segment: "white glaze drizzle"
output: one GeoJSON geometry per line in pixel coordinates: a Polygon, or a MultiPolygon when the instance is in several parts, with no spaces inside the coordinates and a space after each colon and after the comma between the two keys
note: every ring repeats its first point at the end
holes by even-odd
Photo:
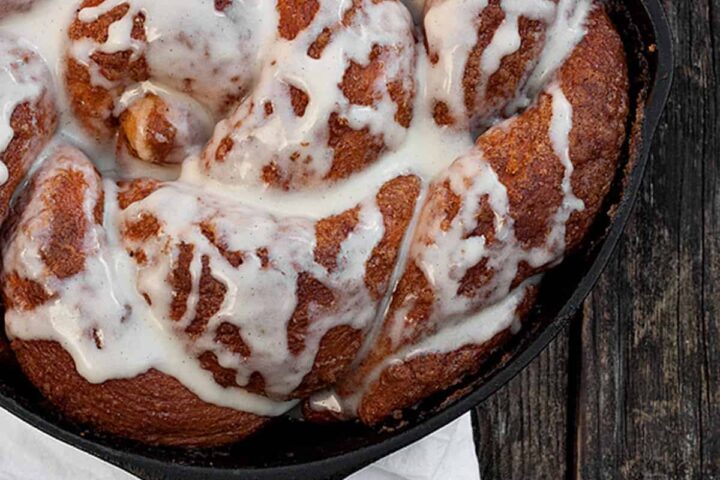
{"type": "Polygon", "coordinates": [[[8,181],[8,170],[6,165],[2,160],[5,151],[14,137],[15,133],[11,125],[11,119],[17,107],[26,102],[31,104],[39,102],[41,96],[52,84],[48,70],[43,60],[34,51],[33,47],[24,40],[13,37],[3,33],[0,37],[0,187],[8,181]]]}
{"type": "Polygon", "coordinates": [[[455,120],[465,120],[465,108],[463,90],[463,79],[468,58],[478,41],[478,18],[487,6],[489,0],[436,0],[427,11],[424,20],[425,32],[431,55],[437,55],[437,63],[432,66],[428,74],[429,95],[428,99],[432,104],[428,108],[432,110],[436,101],[444,101],[455,120]]]}
{"type": "Polygon", "coordinates": [[[277,22],[273,3],[260,0],[237,0],[221,13],[215,10],[214,0],[197,0],[184,4],[180,9],[173,0],[106,0],[98,6],[82,9],[77,16],[81,22],[90,23],[120,6],[128,5],[129,9],[121,19],[111,24],[107,41],[101,45],[87,39],[74,42],[70,45],[69,54],[79,62],[90,67],[92,84],[107,88],[128,87],[104,77],[90,57],[95,52],[111,53],[131,51],[133,60],[145,56],[153,81],[177,91],[187,91],[218,115],[224,115],[228,110],[227,99],[248,90],[266,44],[274,39],[274,29],[277,22]],[[147,43],[131,38],[134,19],[140,14],[144,15],[147,43]]]}
{"type": "Polygon", "coordinates": [[[402,82],[403,90],[413,92],[415,42],[412,36],[412,20],[403,6],[395,2],[374,3],[370,0],[363,0],[348,26],[342,23],[349,9],[357,7],[352,0],[342,0],[337,2],[320,2],[320,8],[310,25],[290,41],[280,37],[264,55],[266,59],[252,94],[234,114],[217,125],[215,134],[206,151],[208,175],[223,182],[241,185],[262,185],[262,169],[272,164],[288,182],[292,190],[323,183],[333,164],[334,151],[329,142],[329,121],[333,113],[355,130],[368,129],[371,135],[381,137],[390,151],[395,151],[405,143],[408,130],[394,120],[398,107],[391,97],[387,85],[394,81],[402,82]],[[366,67],[374,47],[388,49],[383,55],[383,72],[375,82],[372,105],[354,105],[338,88],[351,62],[366,67]],[[324,48],[319,60],[307,54],[314,43],[327,28],[335,29],[329,42],[324,48]],[[291,86],[307,94],[308,103],[302,116],[295,114],[290,94],[291,86]],[[215,161],[216,151],[227,138],[233,139],[233,146],[222,161],[215,161]],[[268,115],[264,107],[269,101],[274,113],[268,115]]]}
{"type": "Polygon", "coordinates": [[[224,183],[204,175],[200,159],[196,157],[188,159],[183,166],[182,181],[196,185],[229,197],[242,204],[255,207],[276,215],[304,216],[315,219],[321,219],[351,209],[366,197],[368,192],[377,190],[385,183],[400,175],[413,174],[425,180],[431,179],[450,165],[454,159],[470,149],[473,145],[471,135],[465,131],[438,129],[425,102],[428,94],[425,74],[429,63],[426,55],[418,55],[416,69],[418,73],[414,106],[414,116],[406,138],[401,147],[394,151],[389,151],[378,161],[343,181],[330,185],[323,185],[297,192],[286,192],[257,185],[245,185],[241,186],[224,183]]]}
{"type": "MultiPolygon", "coordinates": [[[[473,151],[470,132],[437,128],[432,117],[432,98],[446,98],[450,104],[462,109],[462,95],[445,97],[462,78],[465,57],[477,40],[476,25],[465,21],[435,40],[454,55],[431,67],[420,41],[414,67],[415,71],[416,91],[414,119],[407,132],[388,126],[396,107],[385,99],[376,113],[364,108],[347,115],[357,128],[368,124],[373,132],[385,132],[391,148],[374,165],[335,185],[299,192],[276,192],[254,185],[232,186],[204,175],[198,156],[185,162],[180,183],[163,188],[125,211],[118,212],[114,183],[105,181],[106,227],[93,232],[96,252],[86,271],[52,291],[63,291],[63,301],[47,303],[45,315],[8,313],[8,333],[21,338],[58,340],[71,353],[81,374],[91,382],[132,377],[152,367],[172,375],[207,402],[266,415],[278,415],[293,406],[233,388],[220,388],[193,358],[202,349],[215,352],[222,367],[238,369],[238,384],[244,384],[254,370],[265,373],[270,395],[280,398],[297,386],[308,371],[323,333],[336,324],[364,328],[382,321],[390,292],[382,303],[371,301],[361,282],[366,258],[382,236],[382,218],[373,197],[381,185],[401,174],[414,173],[427,184],[441,173],[462,193],[461,178],[472,177],[469,198],[488,193],[497,216],[496,227],[510,245],[495,259],[509,277],[518,256],[503,187],[477,151],[473,151]],[[168,240],[189,242],[209,257],[213,272],[230,290],[220,312],[211,318],[209,330],[226,320],[248,330],[243,337],[259,355],[246,363],[218,347],[207,335],[189,350],[182,333],[197,305],[201,255],[195,255],[191,267],[193,286],[186,315],[178,325],[168,320],[169,289],[163,285],[174,258],[160,254],[161,244],[144,244],[152,261],[138,269],[125,252],[129,246],[116,234],[121,225],[144,211],[153,213],[162,220],[168,240]],[[308,271],[344,294],[337,311],[324,317],[307,337],[301,360],[288,356],[286,339],[281,335],[295,301],[295,285],[298,271],[308,271]],[[313,262],[314,221],[349,209],[360,204],[360,227],[344,242],[338,260],[341,267],[332,274],[313,262]],[[240,270],[231,268],[196,228],[200,218],[221,219],[220,228],[231,249],[248,250],[268,242],[278,247],[275,263],[285,279],[268,279],[252,254],[240,270]],[[104,317],[102,335],[106,348],[100,354],[92,338],[82,334],[91,315],[79,315],[90,285],[98,299],[110,297],[96,317],[104,317]],[[129,303],[133,306],[132,329],[116,328],[129,303]],[[270,315],[278,331],[268,332],[259,320],[270,315]],[[41,325],[29,318],[47,316],[55,320],[41,325]],[[144,291],[154,298],[151,308],[138,292],[144,291]],[[441,80],[435,69],[441,69],[445,78],[441,80]]],[[[265,75],[282,74],[284,81],[299,81],[313,101],[324,102],[342,95],[328,95],[323,89],[335,90],[349,58],[365,65],[370,48],[360,40],[371,32],[391,41],[403,41],[374,27],[389,29],[385,15],[392,7],[369,14],[371,29],[341,36],[342,42],[327,47],[334,57],[343,59],[327,73],[335,86],[323,79],[302,80],[287,41],[274,43],[277,15],[272,2],[246,0],[219,21],[233,24],[208,35],[211,44],[222,43],[216,60],[239,55],[265,75]],[[254,45],[240,52],[229,52],[227,38],[250,35],[254,45]],[[264,18],[259,26],[242,22],[241,6],[264,18]],[[287,61],[276,67],[259,51],[287,61]]],[[[206,1],[199,0],[189,12],[180,13],[170,0],[132,2],[131,12],[113,26],[108,41],[101,45],[79,42],[71,48],[72,54],[86,62],[93,51],[130,51],[147,55],[153,71],[153,82],[140,88],[178,90],[177,79],[186,74],[196,75],[202,83],[192,94],[214,112],[221,111],[214,88],[225,84],[202,68],[177,75],[177,66],[200,65],[196,62],[178,62],[178,58],[194,55],[192,49],[174,57],[164,52],[175,28],[192,22],[201,37],[217,27],[218,18],[208,18],[206,1]],[[148,46],[132,41],[128,23],[140,11],[147,15],[148,46]]],[[[524,293],[525,284],[516,290],[498,288],[490,307],[468,316],[472,305],[442,301],[438,310],[457,317],[435,335],[390,357],[388,363],[431,351],[451,351],[467,343],[482,343],[512,324],[517,303],[524,293]]],[[[58,0],[12,19],[7,27],[31,38],[51,64],[56,64],[73,3],[58,0]],[[31,25],[45,16],[59,22],[42,36],[31,25]]],[[[564,202],[554,219],[560,237],[570,213],[581,208],[569,185],[572,171],[567,138],[572,124],[572,110],[558,85],[549,91],[553,96],[553,120],[550,133],[553,146],[566,171],[563,183],[564,202]]],[[[432,254],[412,249],[398,261],[398,273],[408,259],[423,261],[425,271],[456,286],[457,275],[486,253],[482,239],[472,239],[453,250],[449,243],[432,254]]],[[[497,33],[483,69],[487,75],[502,58],[516,50],[513,15],[548,14],[539,6],[508,11],[508,25],[497,33]]],[[[481,12],[487,0],[449,1],[429,9],[425,22],[437,32],[455,15],[457,19],[472,19],[468,9],[481,12]]],[[[43,239],[12,242],[5,253],[6,264],[23,265],[27,278],[42,277],[36,249],[43,239]],[[20,244],[31,246],[19,252],[20,244]]],[[[78,132],[71,117],[65,112],[62,136],[88,150],[104,171],[113,171],[113,155],[78,132]]],[[[573,47],[583,36],[579,7],[551,28],[550,39],[559,38],[563,28],[573,29],[574,35],[562,48],[573,47]]],[[[123,1],[108,0],[98,8],[82,10],[80,20],[89,22],[123,1]]],[[[471,208],[463,207],[459,225],[453,225],[452,238],[472,225],[471,208]]],[[[255,92],[259,101],[279,95],[273,87],[255,92]]],[[[341,9],[317,14],[326,21],[344,10],[347,1],[340,1],[341,9]]],[[[113,86],[95,70],[92,81],[104,86],[113,86]]],[[[263,74],[242,79],[244,83],[263,82],[263,74]]],[[[129,93],[116,104],[118,114],[128,102],[129,93]]],[[[293,123],[285,111],[284,128],[293,123]]],[[[542,252],[526,257],[539,262],[542,252]]],[[[544,53],[543,57],[557,59],[561,56],[544,53]]],[[[139,86],[126,84],[128,93],[139,86]]],[[[322,102],[318,110],[332,110],[322,102]]],[[[277,124],[267,133],[278,134],[277,124]]],[[[223,63],[223,72],[235,71],[223,63]]],[[[297,45],[307,46],[307,37],[297,45]]]]}
{"type": "Polygon", "coordinates": [[[556,6],[551,0],[501,0],[500,7],[505,15],[503,20],[495,32],[491,41],[483,51],[480,61],[480,76],[476,87],[474,112],[468,112],[465,103],[465,96],[456,94],[464,90],[463,81],[471,52],[478,42],[479,18],[488,6],[487,0],[437,0],[424,19],[431,54],[437,55],[438,61],[430,71],[430,82],[433,86],[432,102],[443,101],[448,107],[450,113],[460,127],[467,126],[467,122],[486,124],[493,124],[492,117],[496,115],[503,99],[497,99],[489,105],[486,96],[488,81],[499,69],[504,58],[517,52],[521,46],[521,39],[518,20],[522,17],[551,24],[556,14],[556,6]]]}
{"type": "Polygon", "coordinates": [[[337,268],[331,272],[315,261],[315,224],[306,218],[275,218],[227,199],[181,184],[170,184],[129,208],[121,214],[124,224],[147,213],[158,217],[163,233],[144,242],[125,241],[128,249],[143,248],[149,260],[139,269],[137,280],[138,290],[149,295],[155,316],[171,324],[168,314],[173,295],[163,281],[169,277],[175,258],[164,253],[169,245],[189,244],[194,246],[194,257],[190,268],[193,284],[186,315],[174,325],[181,333],[188,327],[196,314],[202,257],[208,257],[212,275],[228,287],[221,308],[210,321],[204,334],[192,342],[198,353],[210,351],[215,353],[223,367],[238,370],[238,384],[245,385],[255,371],[262,374],[268,394],[282,397],[297,388],[312,366],[322,338],[333,326],[346,325],[364,331],[376,314],[377,302],[372,299],[364,283],[365,264],[384,233],[383,219],[372,197],[360,204],[359,223],[342,244],[337,256],[337,268]],[[304,339],[305,347],[300,353],[289,355],[287,334],[289,321],[297,306],[296,290],[300,272],[310,276],[332,290],[334,297],[332,308],[327,312],[319,305],[312,306],[317,312],[304,339]],[[216,328],[224,322],[238,327],[245,343],[253,353],[249,359],[235,354],[214,341],[216,328]],[[243,260],[240,266],[232,266],[201,232],[200,224],[210,222],[228,251],[243,253],[243,260]],[[266,248],[268,267],[256,253],[266,248]]]}
{"type": "Polygon", "coordinates": [[[452,352],[469,345],[481,345],[491,340],[497,335],[509,329],[515,332],[519,328],[516,324],[518,318],[516,311],[528,288],[539,283],[542,277],[536,276],[524,282],[499,302],[464,318],[463,322],[453,323],[418,342],[399,349],[390,354],[363,378],[363,384],[349,395],[340,395],[331,389],[319,392],[310,397],[307,405],[315,411],[325,411],[344,416],[355,415],[367,390],[388,367],[428,354],[440,354],[452,352]]]}
{"type": "MultiPolygon", "coordinates": [[[[550,228],[543,245],[527,249],[516,239],[506,188],[501,182],[478,148],[457,160],[436,183],[448,182],[451,190],[462,199],[460,210],[448,227],[443,225],[444,217],[438,216],[432,204],[428,204],[421,215],[410,255],[412,260],[419,266],[432,286],[437,297],[430,320],[430,324],[441,322],[445,326],[461,320],[470,312],[502,300],[509,294],[520,264],[524,262],[535,268],[561,261],[565,250],[566,224],[573,212],[585,210],[583,202],[574,195],[571,182],[573,167],[570,157],[570,135],[572,127],[572,107],[557,83],[553,83],[545,90],[552,98],[552,116],[548,133],[555,153],[564,170],[561,186],[562,198],[559,206],[552,218],[550,228]],[[471,296],[459,295],[460,283],[470,268],[480,263],[483,259],[487,259],[487,268],[494,273],[493,280],[471,296]],[[486,236],[471,236],[478,225],[478,211],[484,197],[494,216],[494,244],[488,246],[486,236]]],[[[404,312],[399,312],[392,321],[404,323],[404,312]]],[[[406,334],[412,333],[399,327],[396,331],[406,334]]],[[[396,344],[402,343],[403,337],[393,338],[396,344]]],[[[508,128],[502,124],[494,128],[508,128]]]]}
{"type": "Polygon", "coordinates": [[[508,104],[505,110],[505,115],[509,116],[514,114],[530,105],[555,74],[575,48],[585,36],[587,32],[585,22],[594,6],[592,0],[558,0],[556,19],[550,26],[546,34],[546,41],[536,65],[528,80],[515,99],[508,104]]]}
{"type": "Polygon", "coordinates": [[[21,277],[41,280],[48,293],[58,297],[29,312],[10,310],[6,313],[7,330],[14,338],[57,341],[72,355],[78,372],[91,383],[100,383],[112,379],[132,378],[147,371],[151,367],[175,377],[206,402],[265,415],[278,415],[292,407],[294,402],[275,402],[239,389],[220,389],[209,372],[203,370],[186,349],[184,342],[179,342],[171,324],[160,317],[147,304],[133,283],[126,280],[137,277],[137,268],[128,255],[118,234],[122,218],[118,210],[114,182],[106,180],[99,186],[90,163],[74,149],[59,147],[47,169],[40,170],[36,181],[41,181],[62,168],[81,172],[89,186],[83,202],[84,217],[92,219],[98,191],[105,191],[105,226],[91,225],[84,238],[85,266],[82,272],[68,279],[61,280],[48,275],[39,250],[47,234],[42,215],[42,201],[30,202],[25,224],[15,232],[17,237],[7,244],[4,255],[4,263],[13,265],[21,277]],[[97,346],[95,336],[102,339],[102,349],[97,346]]]}
{"type": "Polygon", "coordinates": [[[556,12],[555,6],[551,0],[544,0],[530,1],[524,0],[502,0],[501,6],[505,13],[505,17],[495,33],[491,42],[484,51],[481,60],[481,66],[485,81],[499,70],[503,58],[517,52],[520,48],[522,39],[519,30],[519,18],[523,17],[533,20],[540,20],[550,24],[556,12]]]}

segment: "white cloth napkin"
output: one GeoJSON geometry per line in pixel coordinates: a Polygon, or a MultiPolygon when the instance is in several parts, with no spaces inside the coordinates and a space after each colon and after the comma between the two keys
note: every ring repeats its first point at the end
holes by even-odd
{"type": "MultiPolygon", "coordinates": [[[[133,476],[72,447],[66,445],[23,423],[0,408],[0,480],[136,480],[133,476]]],[[[469,414],[418,442],[351,476],[348,480],[479,480],[479,470],[474,445],[470,418],[469,414]]]]}
{"type": "Polygon", "coordinates": [[[381,460],[348,478],[348,480],[480,480],[479,468],[473,436],[471,417],[469,413],[416,443],[381,460]]]}

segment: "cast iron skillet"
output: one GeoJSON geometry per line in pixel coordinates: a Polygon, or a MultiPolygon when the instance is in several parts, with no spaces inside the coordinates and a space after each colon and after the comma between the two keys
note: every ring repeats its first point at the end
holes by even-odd
{"type": "Polygon", "coordinates": [[[671,33],[659,0],[607,0],[608,8],[623,37],[630,67],[632,109],[628,127],[628,137],[623,156],[624,168],[620,168],[605,210],[609,212],[597,221],[584,250],[571,257],[543,279],[539,303],[520,333],[484,364],[480,373],[448,391],[436,395],[406,413],[401,423],[388,424],[379,429],[370,429],[357,424],[314,425],[287,418],[280,418],[258,435],[232,447],[208,450],[188,450],[153,448],[84,430],[60,417],[24,378],[16,366],[0,366],[0,405],[21,419],[56,438],[107,461],[144,479],[171,479],[176,480],[203,479],[216,480],[315,479],[332,480],[339,479],[431,433],[468,411],[491,395],[523,369],[566,325],[593,286],[604,268],[618,240],[634,203],[648,159],[651,138],[658,123],[670,89],[673,63],[671,33]]]}

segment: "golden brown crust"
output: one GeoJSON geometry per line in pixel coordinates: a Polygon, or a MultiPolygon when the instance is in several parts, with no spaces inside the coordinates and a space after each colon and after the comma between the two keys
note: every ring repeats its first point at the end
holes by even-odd
{"type": "Polygon", "coordinates": [[[386,146],[383,136],[371,134],[368,126],[358,131],[349,126],[349,122],[336,113],[332,113],[329,120],[329,137],[328,144],[334,151],[334,156],[332,166],[325,179],[335,181],[346,178],[354,173],[362,170],[376,161],[386,146]]]}
{"type": "Polygon", "coordinates": [[[151,444],[175,446],[211,447],[236,442],[253,433],[269,420],[252,414],[209,404],[201,400],[173,378],[155,370],[151,370],[132,379],[111,380],[101,384],[91,384],[78,374],[73,361],[69,354],[57,343],[36,341],[28,342],[15,340],[12,346],[25,374],[58,409],[73,420],[105,432],[151,444]]]}
{"type": "Polygon", "coordinates": [[[35,281],[21,277],[17,272],[13,272],[3,277],[3,292],[4,304],[6,309],[14,309],[22,311],[30,311],[40,305],[44,304],[52,298],[52,294],[46,291],[44,286],[35,281]]]}
{"type": "Polygon", "coordinates": [[[398,257],[398,251],[409,224],[414,214],[416,205],[421,189],[420,179],[414,176],[403,176],[385,184],[378,193],[376,199],[384,220],[384,235],[380,242],[374,249],[366,265],[365,283],[372,295],[376,298],[381,298],[385,291],[398,257]]]}
{"type": "Polygon", "coordinates": [[[330,272],[334,271],[337,266],[337,256],[341,248],[342,243],[353,231],[359,221],[360,208],[357,207],[340,214],[318,221],[316,227],[316,245],[314,255],[315,261],[326,268],[330,272]]]}
{"type": "Polygon", "coordinates": [[[304,378],[301,384],[292,395],[297,398],[304,398],[315,392],[334,384],[347,370],[360,348],[365,337],[364,333],[346,325],[332,328],[323,337],[311,371],[304,378]]]}
{"type": "Polygon", "coordinates": [[[280,16],[278,23],[278,28],[280,36],[287,40],[292,40],[296,38],[298,34],[309,26],[312,22],[320,7],[318,0],[278,0],[276,8],[280,16]]]}
{"type": "Polygon", "coordinates": [[[120,182],[118,196],[119,207],[124,210],[134,203],[138,202],[149,196],[155,191],[160,188],[161,183],[152,179],[140,179],[129,182],[120,182]]]}
{"type": "Polygon", "coordinates": [[[74,170],[61,170],[40,186],[45,215],[50,219],[49,230],[49,239],[40,250],[41,258],[53,275],[61,280],[75,275],[83,270],[85,265],[85,255],[84,234],[89,227],[87,219],[81,207],[89,186],[86,182],[84,174],[74,170]],[[68,208],[68,206],[77,206],[81,208],[68,208]]]}
{"type": "Polygon", "coordinates": [[[175,321],[180,321],[187,312],[187,302],[192,290],[192,275],[190,269],[191,263],[193,259],[195,246],[191,244],[181,243],[177,246],[178,255],[174,266],[167,279],[168,284],[172,290],[172,299],[170,309],[170,318],[175,321]]]}
{"type": "Polygon", "coordinates": [[[186,329],[186,333],[192,338],[198,337],[205,331],[210,320],[220,309],[223,301],[227,292],[227,286],[215,277],[210,266],[210,261],[209,256],[205,255],[201,259],[201,275],[199,283],[198,301],[194,318],[186,329]]]}
{"type": "Polygon", "coordinates": [[[332,290],[306,272],[301,272],[298,277],[296,293],[297,297],[297,304],[287,326],[287,330],[288,348],[291,354],[296,356],[305,349],[305,340],[311,319],[311,314],[310,309],[321,312],[331,307],[335,301],[335,296],[332,290]]]}
{"type": "MultiPolygon", "coordinates": [[[[377,424],[395,412],[410,407],[432,394],[446,389],[460,382],[467,376],[479,371],[486,359],[511,338],[510,330],[504,330],[488,341],[481,344],[470,344],[453,351],[445,353],[423,354],[402,362],[398,362],[385,369],[364,395],[358,411],[359,418],[368,425],[377,424]]],[[[517,318],[525,318],[535,302],[537,289],[529,289],[516,311],[517,318]]]]}

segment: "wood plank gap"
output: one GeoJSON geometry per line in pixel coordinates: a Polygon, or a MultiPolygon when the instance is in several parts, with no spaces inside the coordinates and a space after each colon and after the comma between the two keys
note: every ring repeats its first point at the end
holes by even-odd
{"type": "Polygon", "coordinates": [[[566,459],[566,467],[565,476],[566,480],[576,480],[578,475],[578,457],[577,453],[578,435],[578,414],[580,407],[580,396],[582,376],[582,359],[583,355],[582,326],[586,319],[585,309],[583,305],[582,310],[572,318],[567,339],[568,343],[567,382],[566,421],[566,437],[565,441],[566,459]]]}

